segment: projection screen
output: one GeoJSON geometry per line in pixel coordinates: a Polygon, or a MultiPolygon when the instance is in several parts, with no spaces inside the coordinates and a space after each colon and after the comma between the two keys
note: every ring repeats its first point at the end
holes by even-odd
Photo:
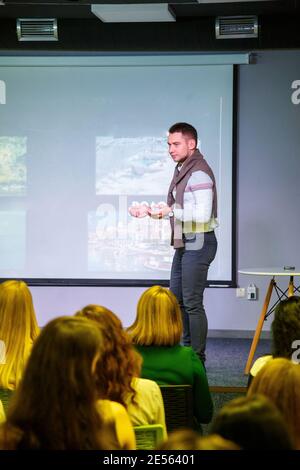
{"type": "Polygon", "coordinates": [[[217,235],[218,252],[209,272],[209,283],[230,285],[233,280],[234,249],[233,244],[233,64],[247,61],[249,56],[241,54],[232,56],[170,55],[152,56],[0,57],[0,278],[24,278],[32,283],[136,285],[145,285],[169,279],[173,250],[170,246],[169,220],[133,219],[128,213],[128,207],[135,201],[146,201],[151,204],[166,200],[167,189],[174,170],[174,164],[168,154],[167,131],[174,122],[185,121],[195,126],[199,134],[199,147],[214,171],[217,183],[219,207],[217,235]]]}

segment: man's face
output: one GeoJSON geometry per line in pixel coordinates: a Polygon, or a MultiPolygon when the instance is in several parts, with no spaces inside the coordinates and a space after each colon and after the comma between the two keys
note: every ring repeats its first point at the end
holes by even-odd
{"type": "Polygon", "coordinates": [[[176,132],[168,135],[168,140],[169,152],[174,162],[184,162],[194,151],[196,147],[196,143],[195,140],[187,135],[184,135],[180,132],[176,132]]]}

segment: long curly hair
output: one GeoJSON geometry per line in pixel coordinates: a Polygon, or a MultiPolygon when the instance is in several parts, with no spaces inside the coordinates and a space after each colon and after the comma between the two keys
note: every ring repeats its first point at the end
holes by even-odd
{"type": "Polygon", "coordinates": [[[29,449],[68,450],[109,449],[111,443],[105,441],[106,434],[103,422],[96,406],[99,390],[99,379],[94,371],[97,359],[101,357],[103,340],[98,326],[83,318],[61,317],[53,320],[45,326],[34,345],[22,380],[13,398],[7,414],[7,421],[0,432],[0,446],[4,448],[29,449]]]}
{"type": "Polygon", "coordinates": [[[295,341],[300,339],[300,297],[296,296],[292,296],[287,299],[280,302],[275,311],[274,319],[271,326],[273,341],[273,357],[280,357],[291,358],[294,351],[292,344],[295,341]]]}
{"type": "Polygon", "coordinates": [[[103,338],[104,344],[101,360],[97,365],[99,378],[100,376],[104,394],[103,398],[109,399],[120,403],[127,408],[130,402],[135,402],[136,392],[132,385],[133,379],[140,376],[142,358],[138,352],[134,349],[130,338],[125,331],[119,318],[110,310],[102,306],[96,305],[88,305],[75,314],[77,316],[84,317],[97,322],[103,338]]]}

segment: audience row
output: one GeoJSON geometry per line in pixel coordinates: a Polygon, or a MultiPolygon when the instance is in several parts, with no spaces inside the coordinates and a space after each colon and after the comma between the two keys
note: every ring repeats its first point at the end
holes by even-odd
{"type": "Polygon", "coordinates": [[[300,449],[299,428],[300,424],[298,391],[300,383],[300,368],[291,361],[292,353],[289,341],[297,339],[298,330],[288,324],[300,325],[300,298],[292,297],[280,303],[276,310],[272,328],[275,346],[273,354],[252,369],[253,379],[247,395],[224,406],[215,418],[211,427],[212,437],[200,437],[201,423],[209,423],[213,416],[213,405],[204,365],[192,349],[181,345],[182,323],[180,308],[174,295],[166,288],[154,286],[144,292],[138,302],[136,319],[126,331],[119,318],[111,311],[100,305],[88,305],[71,316],[58,317],[51,321],[40,331],[37,322],[30,290],[23,281],[5,281],[0,286],[0,340],[4,346],[0,368],[0,395],[3,399],[5,414],[0,401],[0,449],[125,449],[132,450],[136,448],[134,426],[149,424],[161,424],[163,431],[162,449],[187,449],[189,445],[199,449],[300,449]],[[168,437],[160,385],[190,384],[193,390],[194,430],[180,431],[168,437]],[[282,324],[286,325],[283,339],[282,324]],[[282,345],[282,354],[277,344],[282,345]]]}

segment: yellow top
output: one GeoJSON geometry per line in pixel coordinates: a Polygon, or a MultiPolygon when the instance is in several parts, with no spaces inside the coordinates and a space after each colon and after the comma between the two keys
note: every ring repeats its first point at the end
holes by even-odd
{"type": "Polygon", "coordinates": [[[116,432],[116,436],[121,448],[125,450],[136,450],[136,444],[134,431],[127,412],[123,405],[113,401],[107,400],[97,400],[97,408],[104,422],[108,424],[113,423],[116,432]]]}

